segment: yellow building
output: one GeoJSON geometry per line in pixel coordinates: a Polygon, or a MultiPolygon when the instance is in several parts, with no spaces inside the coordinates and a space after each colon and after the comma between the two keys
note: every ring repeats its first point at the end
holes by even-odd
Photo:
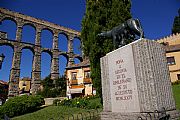
{"type": "Polygon", "coordinates": [[[166,52],[167,62],[169,66],[170,75],[171,79],[171,82],[176,82],[174,81],[180,80],[180,33],[178,34],[174,34],[168,37],[158,40],[156,41],[165,45],[166,52]]]}
{"type": "Polygon", "coordinates": [[[31,79],[27,77],[25,77],[19,80],[19,94],[30,94],[31,83],[31,79]]]}
{"type": "Polygon", "coordinates": [[[78,64],[75,64],[70,67],[66,67],[67,86],[67,95],[69,98],[80,97],[86,96],[88,95],[92,95],[93,93],[93,88],[92,81],[90,77],[90,64],[88,60],[85,61],[78,64]]]}

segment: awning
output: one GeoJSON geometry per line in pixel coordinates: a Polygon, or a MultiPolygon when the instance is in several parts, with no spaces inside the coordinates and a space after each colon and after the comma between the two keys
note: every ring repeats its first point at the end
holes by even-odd
{"type": "Polygon", "coordinates": [[[77,88],[73,89],[69,89],[69,93],[71,94],[78,93],[82,93],[82,92],[84,88],[77,88]]]}

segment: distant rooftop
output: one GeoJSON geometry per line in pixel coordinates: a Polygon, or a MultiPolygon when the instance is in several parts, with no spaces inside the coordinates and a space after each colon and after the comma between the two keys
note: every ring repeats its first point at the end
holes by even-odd
{"type": "Polygon", "coordinates": [[[67,69],[78,68],[82,67],[86,67],[90,66],[90,61],[88,59],[84,60],[84,61],[77,64],[74,64],[68,67],[65,68],[67,69]]]}
{"type": "Polygon", "coordinates": [[[6,82],[2,80],[0,80],[0,84],[8,85],[8,82],[6,82]]]}

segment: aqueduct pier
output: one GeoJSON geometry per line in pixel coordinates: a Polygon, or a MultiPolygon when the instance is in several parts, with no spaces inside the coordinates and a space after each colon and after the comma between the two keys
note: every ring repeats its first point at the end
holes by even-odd
{"type": "Polygon", "coordinates": [[[19,86],[20,72],[21,54],[23,49],[29,49],[32,51],[33,55],[33,60],[31,76],[31,91],[32,93],[36,93],[40,85],[41,75],[41,54],[42,52],[46,52],[50,54],[51,58],[51,79],[55,79],[59,77],[59,56],[61,55],[65,56],[68,62],[67,66],[71,66],[74,62],[74,58],[78,58],[81,61],[83,61],[83,57],[77,54],[74,54],[73,49],[73,39],[77,37],[80,41],[80,32],[52,23],[29,16],[19,13],[8,10],[9,9],[0,8],[0,24],[5,20],[10,20],[15,22],[17,27],[16,30],[16,38],[15,40],[11,40],[7,38],[7,33],[3,31],[0,31],[0,46],[6,45],[12,47],[13,51],[13,55],[12,66],[10,71],[9,84],[9,91],[8,95],[11,96],[15,96],[19,94],[19,86]],[[22,41],[22,30],[24,25],[29,25],[35,28],[36,33],[35,34],[35,42],[34,44],[23,42],[22,41]],[[51,49],[47,48],[43,48],[41,45],[41,34],[42,30],[50,30],[53,35],[52,47],[51,49]],[[67,38],[68,44],[67,48],[69,49],[67,51],[63,51],[59,50],[58,45],[58,36],[60,34],[64,34],[67,38]]]}

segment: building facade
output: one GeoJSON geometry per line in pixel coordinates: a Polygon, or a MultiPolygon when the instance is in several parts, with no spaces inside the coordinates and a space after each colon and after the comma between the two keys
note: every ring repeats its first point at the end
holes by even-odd
{"type": "Polygon", "coordinates": [[[19,80],[19,92],[20,96],[21,94],[25,94],[29,95],[30,94],[31,84],[31,78],[25,77],[19,80]]]}
{"type": "Polygon", "coordinates": [[[5,102],[6,98],[7,100],[8,90],[8,83],[2,80],[0,80],[0,105],[5,102]]]}
{"type": "Polygon", "coordinates": [[[93,95],[93,88],[92,79],[90,77],[90,64],[88,60],[85,61],[78,64],[75,64],[71,66],[66,68],[67,87],[67,95],[69,98],[80,97],[91,95],[93,95]]]}
{"type": "Polygon", "coordinates": [[[157,40],[157,42],[158,42],[164,45],[166,50],[167,63],[168,63],[170,73],[171,81],[171,82],[180,81],[180,33],[176,33],[178,34],[174,34],[168,37],[157,40]]]}

